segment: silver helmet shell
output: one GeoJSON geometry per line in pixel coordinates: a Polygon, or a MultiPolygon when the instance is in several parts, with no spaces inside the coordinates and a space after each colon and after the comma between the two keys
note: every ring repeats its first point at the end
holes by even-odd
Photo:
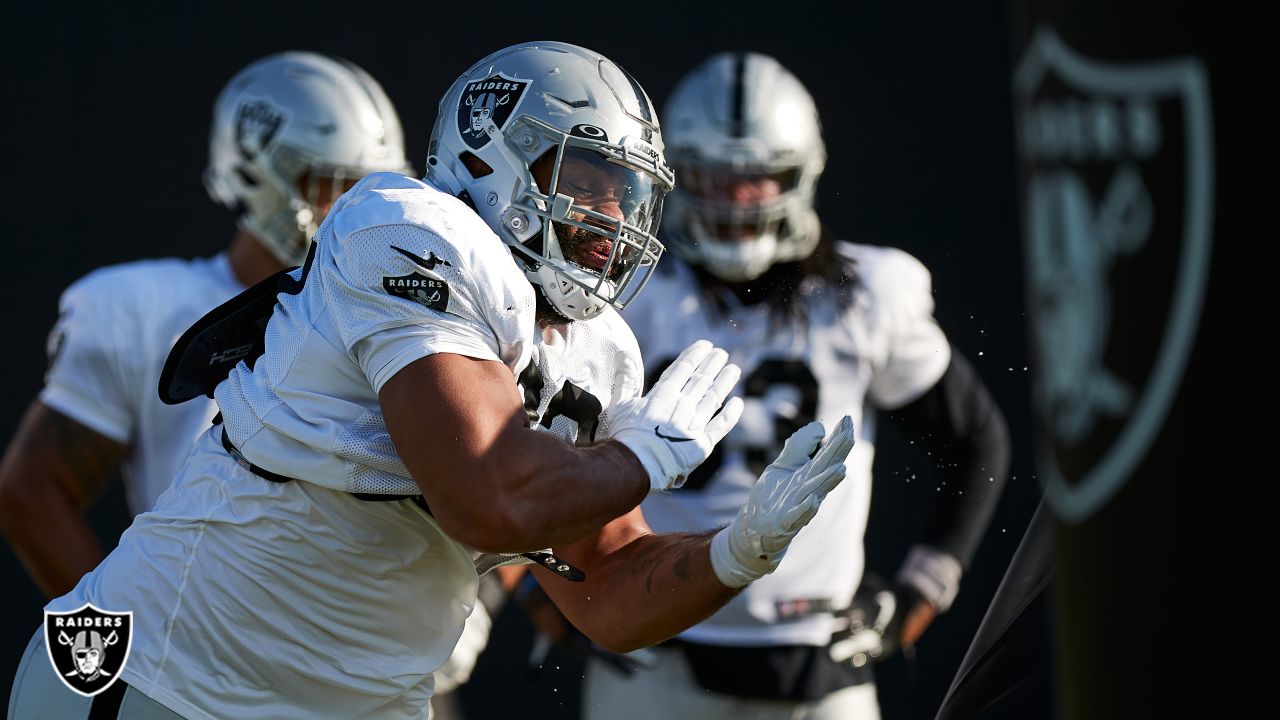
{"type": "Polygon", "coordinates": [[[210,139],[209,163],[203,179],[212,199],[239,213],[238,225],[254,234],[279,261],[287,266],[300,264],[305,257],[309,242],[320,222],[321,207],[332,202],[348,182],[374,171],[413,172],[404,153],[403,131],[397,113],[380,85],[367,73],[352,63],[310,52],[289,51],[263,58],[242,69],[228,82],[215,103],[210,139]]]}
{"type": "Polygon", "coordinates": [[[530,42],[509,47],[491,54],[465,71],[443,96],[430,140],[426,180],[467,201],[513,252],[531,282],[538,286],[557,312],[572,321],[593,318],[608,306],[621,309],[639,292],[664,250],[655,236],[664,198],[673,185],[675,176],[665,160],[663,142],[655,109],[641,86],[619,66],[592,50],[560,42],[530,42]],[[560,180],[566,157],[604,164],[618,180],[617,197],[621,218],[594,211],[584,195],[560,180]],[[608,258],[600,268],[583,262],[565,242],[566,228],[580,228],[607,240],[608,258]],[[540,187],[531,168],[539,160],[552,163],[550,187],[540,187]]]}
{"type": "Polygon", "coordinates": [[[813,207],[817,182],[825,166],[826,152],[816,105],[803,84],[774,58],[755,52],[719,53],[696,66],[680,80],[664,108],[668,155],[680,181],[668,200],[666,239],[681,257],[732,283],[755,279],[776,263],[803,259],[813,252],[820,236],[820,223],[813,207]],[[779,192],[775,197],[755,202],[736,202],[726,196],[724,184],[742,176],[773,179],[779,192]]]}

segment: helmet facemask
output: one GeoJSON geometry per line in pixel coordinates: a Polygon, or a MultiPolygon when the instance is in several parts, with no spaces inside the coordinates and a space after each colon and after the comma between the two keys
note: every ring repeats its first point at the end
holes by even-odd
{"type": "Polygon", "coordinates": [[[781,248],[784,239],[791,240],[794,236],[788,222],[811,206],[800,185],[802,168],[793,167],[769,171],[757,168],[735,169],[709,165],[691,165],[679,169],[681,181],[681,200],[686,206],[683,216],[685,223],[684,230],[700,252],[702,263],[714,274],[727,282],[753,281],[783,256],[796,255],[803,257],[812,251],[812,245],[781,248]]]}
{"type": "Polygon", "coordinates": [[[286,267],[302,264],[307,253],[309,242],[329,208],[368,171],[362,169],[325,164],[286,147],[274,149],[270,157],[245,163],[238,172],[239,179],[247,188],[240,193],[243,206],[239,224],[259,238],[267,249],[286,267]]]}
{"type": "Polygon", "coordinates": [[[506,171],[477,177],[469,191],[483,217],[501,205],[494,189],[479,197],[485,188],[515,174],[516,189],[509,204],[496,219],[502,235],[522,263],[529,280],[539,286],[556,311],[569,320],[585,320],[597,316],[607,305],[621,310],[640,292],[665,249],[656,234],[664,197],[673,185],[673,172],[660,162],[660,155],[644,142],[623,139],[615,144],[590,135],[598,128],[574,128],[573,134],[564,132],[536,118],[525,116],[515,119],[504,133],[489,120],[486,124],[493,143],[478,154],[482,159],[506,165],[506,171]]]}
{"type": "Polygon", "coordinates": [[[613,160],[591,148],[592,142],[567,136],[556,147],[545,152],[530,168],[534,183],[512,205],[540,219],[542,226],[543,258],[528,258],[537,263],[538,282],[556,309],[571,320],[587,319],[599,313],[606,303],[620,309],[639,292],[664,250],[655,235],[665,190],[654,176],[613,160]]]}

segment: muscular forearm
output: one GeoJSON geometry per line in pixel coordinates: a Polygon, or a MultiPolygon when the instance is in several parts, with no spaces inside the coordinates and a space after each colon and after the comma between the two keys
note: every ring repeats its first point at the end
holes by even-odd
{"type": "Polygon", "coordinates": [[[41,591],[49,598],[57,597],[71,590],[84,574],[93,569],[105,556],[101,546],[79,509],[69,505],[61,494],[51,488],[45,488],[43,492],[34,492],[18,502],[7,496],[0,502],[0,527],[13,550],[41,591]]]}
{"type": "Polygon", "coordinates": [[[28,409],[0,464],[0,529],[41,590],[51,598],[71,590],[82,575],[102,561],[103,550],[81,514],[120,465],[127,452],[126,447],[99,434],[36,401],[28,409]]]}
{"type": "MultiPolygon", "coordinates": [[[[378,392],[383,416],[396,449],[446,533],[475,549],[490,552],[520,552],[573,543],[636,507],[650,489],[678,486],[737,421],[743,403],[726,399],[740,372],[727,362],[727,354],[704,341],[689,346],[645,397],[638,397],[639,369],[623,361],[612,385],[609,422],[614,439],[584,448],[527,424],[536,420],[534,407],[526,408],[508,367],[500,362],[441,352],[415,360],[391,377],[378,392]]],[[[591,443],[603,403],[594,397],[571,412],[585,441],[591,443]]],[[[557,418],[571,419],[548,408],[541,424],[549,428],[557,418]]]]}
{"type": "Polygon", "coordinates": [[[789,437],[781,454],[765,469],[738,515],[726,528],[697,534],[654,534],[638,508],[572,545],[557,549],[561,557],[583,569],[587,576],[582,584],[567,582],[538,567],[543,587],[562,611],[583,632],[606,649],[626,651],[658,643],[706,619],[732,598],[739,588],[777,568],[791,540],[815,514],[821,501],[845,476],[844,461],[853,445],[853,425],[846,415],[824,442],[824,425],[813,421],[789,437]]]}
{"type": "MultiPolygon", "coordinates": [[[[590,570],[583,587],[576,587],[540,568],[536,571],[545,590],[581,631],[602,647],[617,652],[625,652],[658,643],[704,620],[728,602],[739,591],[727,587],[718,580],[711,566],[709,547],[714,532],[697,534],[641,534],[609,552],[605,563],[590,570]]],[[[560,554],[572,560],[583,548],[565,548],[560,554]]]]}
{"type": "Polygon", "coordinates": [[[503,484],[492,495],[504,509],[505,523],[510,530],[518,550],[533,550],[567,545],[584,537],[638,506],[649,490],[648,476],[634,454],[621,444],[611,441],[587,448],[574,447],[549,434],[523,429],[518,439],[510,442],[510,455],[504,453],[506,472],[496,472],[503,484]]]}

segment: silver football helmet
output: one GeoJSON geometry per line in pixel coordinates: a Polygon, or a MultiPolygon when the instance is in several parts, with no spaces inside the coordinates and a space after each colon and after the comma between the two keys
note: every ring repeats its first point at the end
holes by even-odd
{"type": "Polygon", "coordinates": [[[238,224],[255,235],[286,266],[301,264],[323,213],[341,193],[362,176],[375,171],[413,172],[404,154],[403,130],[394,108],[379,84],[363,70],[349,62],[309,52],[284,52],[257,61],[238,72],[221,92],[215,105],[210,140],[210,160],[203,180],[212,199],[239,213],[238,224]]]}
{"type": "Polygon", "coordinates": [[[665,160],[658,119],[648,96],[633,78],[612,61],[590,50],[559,42],[528,42],[497,51],[475,64],[454,83],[442,99],[430,140],[426,179],[468,202],[514,253],[530,281],[539,287],[556,311],[572,321],[593,318],[609,305],[621,310],[639,292],[664,250],[655,236],[664,197],[673,186],[675,176],[665,160]]]}
{"type": "Polygon", "coordinates": [[[816,104],[798,79],[770,56],[750,52],[717,54],[697,66],[680,80],[665,107],[668,153],[679,179],[679,188],[668,198],[667,240],[686,261],[699,265],[726,281],[739,282],[757,278],[776,263],[803,259],[814,251],[820,235],[820,223],[814,208],[815,187],[827,160],[816,104]]]}

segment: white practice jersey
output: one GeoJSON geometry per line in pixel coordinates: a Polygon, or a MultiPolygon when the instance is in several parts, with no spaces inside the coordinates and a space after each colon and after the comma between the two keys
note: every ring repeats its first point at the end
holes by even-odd
{"type": "Polygon", "coordinates": [[[449,657],[477,600],[478,568],[491,560],[453,540],[413,501],[364,502],[349,493],[413,494],[420,492],[391,445],[376,395],[389,378],[413,361],[439,351],[504,362],[512,371],[513,388],[522,385],[534,425],[581,443],[607,436],[607,404],[613,395],[614,361],[621,350],[640,362],[634,338],[617,313],[538,333],[533,290],[498,237],[463,203],[415,179],[376,173],[340,198],[316,236],[317,253],[299,294],[282,294],[266,331],[266,352],[251,370],[242,362],[215,391],[229,437],[251,463],[298,480],[276,484],[250,473],[230,458],[220,443],[221,425],[203,436],[186,467],[153,511],[139,516],[114,552],[70,594],[51,603],[50,610],[74,609],[87,600],[102,608],[134,611],[133,648],[123,676],[130,684],[187,717],[422,717],[433,688],[433,675],[449,657]]]}
{"type": "Polygon", "coordinates": [[[722,313],[708,301],[690,267],[670,257],[625,314],[642,348],[647,377],[652,381],[689,343],[703,337],[724,348],[744,372],[736,392],[746,400],[742,420],[680,490],[650,495],[642,506],[647,521],[658,532],[702,531],[726,525],[736,515],[764,467],[776,457],[789,433],[816,418],[830,428],[846,413],[854,420],[857,442],[847,462],[848,476],[827,498],[812,522],[796,536],[778,570],[751,584],[722,610],[682,635],[690,641],[722,645],[827,644],[835,627],[831,614],[813,610],[848,607],[864,567],[863,539],[870,500],[875,435],[873,414],[863,410],[866,404],[893,410],[922,395],[940,379],[950,361],[949,343],[934,320],[930,277],[926,269],[910,255],[895,249],[842,243],[837,247],[858,279],[852,304],[838,308],[835,289],[815,283],[800,289],[808,322],[771,316],[767,303],[744,306],[728,296],[729,309],[722,313]]]}
{"type": "Polygon", "coordinates": [[[158,397],[158,381],[172,344],[204,314],[244,289],[235,278],[224,254],[209,258],[145,260],[98,269],[69,286],[59,302],[60,317],[50,336],[51,365],[39,401],[106,437],[133,448],[121,469],[130,509],[135,514],[149,509],[170,483],[199,435],[207,429],[218,408],[205,397],[178,405],[165,405],[158,397]]]}

